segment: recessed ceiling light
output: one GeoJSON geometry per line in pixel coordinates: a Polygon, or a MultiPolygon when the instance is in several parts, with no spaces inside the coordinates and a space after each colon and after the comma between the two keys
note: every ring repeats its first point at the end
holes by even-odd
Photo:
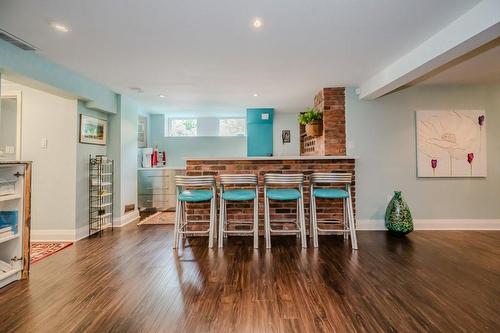
{"type": "Polygon", "coordinates": [[[165,98],[165,95],[161,94],[158,96],[161,98],[165,98]]]}
{"type": "Polygon", "coordinates": [[[50,24],[52,27],[54,29],[59,32],[67,33],[68,32],[71,30],[67,25],[61,23],[55,22],[50,22],[50,24]]]}
{"type": "Polygon", "coordinates": [[[258,93],[254,93],[253,95],[254,97],[258,97],[260,95],[258,93]]]}
{"type": "Polygon", "coordinates": [[[263,22],[261,18],[254,18],[252,22],[252,26],[257,29],[259,29],[263,26],[263,22]]]}

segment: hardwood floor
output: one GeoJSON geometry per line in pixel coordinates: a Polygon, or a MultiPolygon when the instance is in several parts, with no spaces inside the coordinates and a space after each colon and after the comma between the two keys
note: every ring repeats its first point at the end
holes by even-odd
{"type": "Polygon", "coordinates": [[[414,232],[407,238],[394,238],[383,232],[358,232],[360,251],[352,252],[349,244],[338,237],[320,238],[320,249],[302,250],[293,237],[273,238],[273,250],[267,252],[261,239],[261,250],[253,251],[250,238],[231,238],[223,251],[206,249],[206,239],[193,239],[188,248],[177,253],[171,249],[172,226],[129,226],[112,232],[108,230],[102,237],[82,241],[33,265],[30,280],[14,283],[0,291],[0,331],[7,332],[335,332],[500,332],[500,232],[414,232]]]}

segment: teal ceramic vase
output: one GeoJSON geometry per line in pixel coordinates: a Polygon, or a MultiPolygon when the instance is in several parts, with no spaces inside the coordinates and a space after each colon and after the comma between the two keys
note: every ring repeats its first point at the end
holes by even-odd
{"type": "Polygon", "coordinates": [[[393,233],[399,235],[403,235],[407,234],[413,230],[413,221],[411,213],[409,207],[402,197],[400,191],[395,191],[392,199],[389,203],[386,210],[385,217],[385,225],[388,230],[393,233]]]}

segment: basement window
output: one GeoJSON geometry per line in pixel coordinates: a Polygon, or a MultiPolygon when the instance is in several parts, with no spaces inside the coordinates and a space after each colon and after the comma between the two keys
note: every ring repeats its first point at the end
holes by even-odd
{"type": "Polygon", "coordinates": [[[166,122],[166,127],[168,130],[165,136],[176,137],[223,137],[246,136],[246,118],[240,118],[204,117],[198,117],[196,118],[169,118],[166,122]]]}
{"type": "Polygon", "coordinates": [[[225,119],[219,119],[219,136],[244,136],[246,132],[245,129],[245,123],[246,123],[244,118],[227,118],[225,119]]]}
{"type": "Polygon", "coordinates": [[[197,128],[198,126],[197,119],[171,119],[170,122],[169,131],[169,135],[172,136],[197,136],[197,128]]]}

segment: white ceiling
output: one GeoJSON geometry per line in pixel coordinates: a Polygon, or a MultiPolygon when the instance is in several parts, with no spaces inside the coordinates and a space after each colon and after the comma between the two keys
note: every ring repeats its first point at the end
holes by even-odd
{"type": "Polygon", "coordinates": [[[210,0],[119,0],[0,0],[0,27],[38,47],[42,55],[79,73],[110,86],[117,91],[135,96],[149,105],[152,111],[192,114],[202,112],[229,113],[253,106],[269,106],[288,111],[297,111],[312,103],[314,93],[322,87],[333,86],[356,86],[421,43],[479,2],[475,0],[316,0],[312,1],[300,0],[210,0]],[[68,24],[72,31],[66,34],[56,33],[47,23],[52,20],[68,24]],[[259,32],[251,28],[250,24],[253,17],[261,17],[265,24],[259,32]],[[137,86],[143,88],[144,94],[134,93],[128,88],[137,86]],[[164,93],[167,98],[159,99],[159,93],[164,93]],[[260,97],[252,97],[256,91],[260,97]]]}

